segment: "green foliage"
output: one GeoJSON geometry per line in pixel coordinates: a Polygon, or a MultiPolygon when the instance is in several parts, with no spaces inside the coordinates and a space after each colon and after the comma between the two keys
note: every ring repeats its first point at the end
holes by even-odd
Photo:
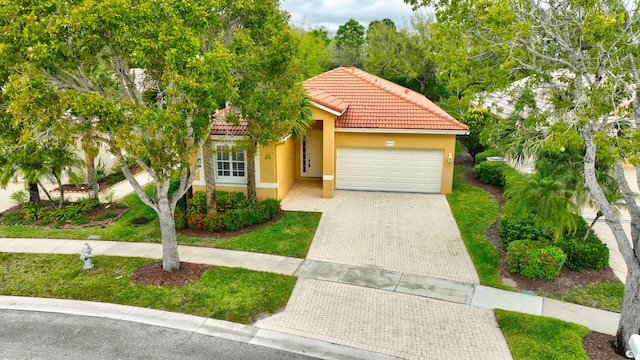
{"type": "Polygon", "coordinates": [[[20,205],[25,203],[30,200],[29,199],[29,195],[27,191],[25,190],[14,191],[10,196],[10,198],[16,205],[20,205]]]}
{"type": "Polygon", "coordinates": [[[86,224],[90,222],[90,220],[87,216],[83,215],[78,215],[80,216],[76,216],[73,220],[73,223],[76,225],[81,225],[86,224]]]}
{"type": "Polygon", "coordinates": [[[186,229],[188,226],[188,216],[181,212],[178,212],[174,214],[174,218],[175,228],[178,229],[186,229]]]}
{"type": "Polygon", "coordinates": [[[548,234],[543,231],[536,216],[532,214],[521,216],[510,214],[506,214],[501,217],[498,231],[503,243],[503,248],[507,249],[512,242],[520,240],[539,241],[548,241],[552,239],[548,234]]]}
{"type": "Polygon", "coordinates": [[[577,271],[582,270],[603,270],[609,266],[609,249],[592,231],[586,239],[576,236],[569,237],[557,242],[557,246],[561,248],[567,256],[567,260],[565,267],[571,270],[577,271]]]}
{"type": "Polygon", "coordinates": [[[498,288],[504,288],[498,270],[500,258],[494,246],[487,240],[486,231],[498,217],[498,207],[492,199],[490,194],[483,190],[465,183],[462,178],[463,171],[456,166],[454,173],[453,193],[446,196],[463,240],[478,273],[481,284],[498,288]]]}
{"type": "Polygon", "coordinates": [[[24,220],[29,220],[33,221],[43,219],[47,216],[47,209],[42,206],[38,204],[28,204],[22,206],[20,213],[24,220]]]}
{"type": "Polygon", "coordinates": [[[245,207],[250,204],[246,196],[243,192],[234,192],[220,191],[216,191],[216,199],[217,207],[218,211],[222,212],[226,212],[233,209],[245,207]]]}
{"type": "Polygon", "coordinates": [[[7,213],[2,215],[2,217],[0,217],[0,222],[1,220],[2,224],[10,226],[19,224],[23,219],[22,220],[22,215],[19,213],[7,213]]]}
{"type": "Polygon", "coordinates": [[[106,212],[95,217],[94,220],[99,221],[108,219],[116,217],[117,215],[111,212],[106,212]]]}
{"type": "Polygon", "coordinates": [[[481,163],[482,162],[487,161],[485,160],[489,157],[496,156],[500,156],[499,152],[493,148],[489,148],[475,155],[475,161],[476,165],[481,163]]]}
{"type": "Polygon", "coordinates": [[[480,135],[490,120],[490,113],[484,109],[469,109],[460,119],[461,122],[469,126],[469,134],[464,136],[459,136],[459,140],[465,148],[466,150],[475,160],[477,155],[485,150],[485,145],[482,144],[480,140],[480,135]]]}
{"type": "Polygon", "coordinates": [[[475,174],[479,181],[485,184],[489,184],[501,186],[505,186],[505,170],[510,168],[507,164],[500,162],[483,161],[474,167],[475,174]]]}
{"type": "Polygon", "coordinates": [[[624,284],[609,282],[598,282],[587,285],[580,285],[558,292],[550,294],[546,294],[548,297],[563,301],[619,313],[621,309],[624,296],[624,284]]]}
{"type": "Polygon", "coordinates": [[[199,280],[187,286],[170,286],[162,287],[137,285],[129,281],[130,276],[136,269],[157,261],[152,259],[95,256],[93,261],[96,266],[92,271],[81,271],[82,264],[76,255],[28,254],[0,254],[0,295],[48,297],[102,302],[136,306],[213,318],[247,324],[254,322],[258,313],[272,313],[286,305],[296,281],[294,277],[265,272],[260,272],[238,268],[211,267],[205,271],[199,280]],[[33,269],[46,269],[46,271],[33,271],[33,269]]]}
{"type": "Polygon", "coordinates": [[[207,199],[206,192],[202,191],[195,191],[193,195],[190,200],[190,207],[187,214],[206,214],[207,210],[207,199]]]}
{"type": "Polygon", "coordinates": [[[547,359],[580,360],[589,360],[583,349],[583,338],[591,332],[587,327],[551,318],[532,315],[496,309],[495,313],[498,324],[507,341],[514,360],[547,359]]]}
{"type": "Polygon", "coordinates": [[[254,224],[262,223],[271,219],[276,215],[280,207],[280,201],[276,199],[266,199],[255,204],[251,204],[244,193],[240,192],[236,192],[216,191],[216,200],[218,204],[218,212],[216,215],[210,214],[203,214],[206,210],[206,194],[200,191],[195,193],[192,199],[192,206],[188,216],[184,217],[179,214],[175,214],[174,217],[180,226],[186,226],[192,229],[199,229],[214,232],[224,229],[235,231],[254,224]]]}
{"type": "Polygon", "coordinates": [[[560,248],[543,242],[526,240],[517,240],[509,244],[507,251],[507,263],[510,271],[528,278],[539,278],[545,280],[552,280],[558,276],[566,260],[566,256],[560,248]]]}

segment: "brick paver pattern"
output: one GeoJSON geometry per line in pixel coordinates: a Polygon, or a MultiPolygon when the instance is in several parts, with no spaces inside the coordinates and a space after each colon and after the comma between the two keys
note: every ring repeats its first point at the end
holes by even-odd
{"type": "Polygon", "coordinates": [[[296,286],[285,311],[258,322],[257,327],[326,341],[408,359],[512,359],[509,348],[497,324],[492,310],[368,288],[317,280],[300,278],[296,286]]]}
{"type": "MultiPolygon", "coordinates": [[[[319,226],[308,254],[307,259],[390,270],[475,284],[479,283],[477,273],[465,247],[445,196],[437,195],[338,191],[332,201],[323,203],[323,213],[319,226]]],[[[304,209],[304,202],[311,201],[305,196],[301,196],[298,201],[290,201],[287,205],[289,209],[304,209]]]]}
{"type": "MultiPolygon", "coordinates": [[[[313,338],[409,359],[512,359],[509,348],[496,322],[493,311],[394,292],[311,279],[299,278],[285,311],[255,323],[257,327],[313,338]]],[[[307,259],[390,270],[475,284],[479,283],[477,274],[463,243],[445,196],[435,195],[337,191],[333,200],[320,199],[321,191],[318,185],[311,182],[298,182],[284,200],[282,206],[287,210],[322,211],[323,215],[308,254],[307,259]]]]}

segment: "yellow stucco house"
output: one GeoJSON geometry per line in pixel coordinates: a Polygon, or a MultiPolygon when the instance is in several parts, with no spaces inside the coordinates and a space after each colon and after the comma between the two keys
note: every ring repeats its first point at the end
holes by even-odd
{"type": "MultiPolygon", "coordinates": [[[[258,198],[283,198],[296,181],[322,180],[323,198],[333,198],[336,189],[449,194],[452,190],[453,168],[456,135],[468,134],[468,127],[459,122],[421,94],[353,67],[340,67],[306,80],[303,84],[312,103],[314,123],[301,140],[286,136],[278,142],[260,147],[256,159],[256,189],[258,198]]],[[[222,122],[216,124],[211,133],[215,148],[216,189],[232,191],[246,191],[246,157],[243,151],[230,152],[235,141],[242,139],[243,126],[234,127],[222,122]]],[[[194,191],[204,190],[204,174],[201,168],[194,183],[194,191]]]]}

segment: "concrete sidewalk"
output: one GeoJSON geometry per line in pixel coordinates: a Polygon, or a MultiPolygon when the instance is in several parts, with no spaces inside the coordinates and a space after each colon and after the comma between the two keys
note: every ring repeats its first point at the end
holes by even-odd
{"type": "MultiPolygon", "coordinates": [[[[191,262],[230,267],[239,267],[296,276],[303,279],[340,284],[373,289],[485,309],[502,309],[536,315],[552,317],[586,326],[592,330],[608,334],[615,335],[619,318],[619,314],[537,296],[492,288],[476,284],[460,282],[407,273],[350,265],[230,250],[184,246],[179,246],[180,260],[191,262]]],[[[161,244],[139,243],[128,243],[108,241],[93,241],[81,240],[0,238],[0,252],[52,253],[59,254],[79,254],[85,241],[91,245],[94,255],[133,256],[160,259],[162,254],[161,244]]],[[[79,259],[77,266],[81,267],[82,263],[79,259]]]]}

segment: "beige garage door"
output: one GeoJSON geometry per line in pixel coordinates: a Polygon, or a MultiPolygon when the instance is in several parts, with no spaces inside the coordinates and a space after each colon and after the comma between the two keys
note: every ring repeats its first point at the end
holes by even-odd
{"type": "Polygon", "coordinates": [[[370,148],[351,148],[345,147],[337,149],[337,164],[336,185],[337,189],[352,190],[386,191],[432,193],[441,193],[441,185],[443,154],[442,150],[370,148]]]}

